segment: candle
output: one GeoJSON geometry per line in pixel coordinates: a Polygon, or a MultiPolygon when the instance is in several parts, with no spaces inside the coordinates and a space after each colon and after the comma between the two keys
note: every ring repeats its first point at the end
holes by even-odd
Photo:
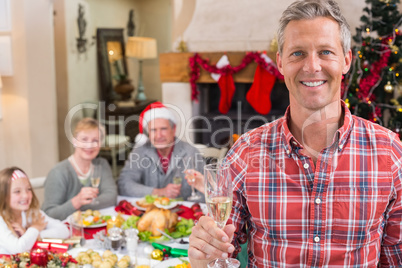
{"type": "Polygon", "coordinates": [[[118,226],[119,222],[116,217],[112,217],[111,219],[107,220],[107,230],[108,230],[114,227],[120,227],[118,226]]]}
{"type": "Polygon", "coordinates": [[[46,267],[48,259],[47,252],[47,250],[38,248],[39,249],[36,249],[32,250],[30,254],[31,264],[37,264],[35,265],[46,267]]]}
{"type": "Polygon", "coordinates": [[[107,220],[107,230],[111,229],[109,228],[117,227],[121,227],[122,223],[123,225],[124,219],[119,213],[116,217],[112,217],[111,219],[107,220]]]}

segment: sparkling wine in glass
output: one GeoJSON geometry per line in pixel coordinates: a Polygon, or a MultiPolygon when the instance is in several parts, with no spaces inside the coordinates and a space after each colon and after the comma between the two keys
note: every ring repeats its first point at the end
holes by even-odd
{"type": "MultiPolygon", "coordinates": [[[[226,164],[213,163],[205,166],[204,168],[205,190],[205,198],[209,214],[214,220],[218,227],[222,229],[226,224],[227,220],[228,220],[232,209],[233,191],[231,178],[229,175],[230,166],[226,164]]],[[[240,267],[240,262],[233,258],[228,258],[226,259],[216,259],[208,264],[208,268],[231,267],[240,267]]]]}
{"type": "Polygon", "coordinates": [[[179,170],[176,170],[175,174],[173,178],[173,184],[180,185],[182,184],[182,178],[179,170]]]}
{"type": "MultiPolygon", "coordinates": [[[[98,165],[94,164],[92,170],[90,179],[91,185],[92,187],[97,188],[99,187],[101,178],[100,169],[101,169],[100,165],[98,165]]],[[[95,198],[94,197],[91,204],[99,204],[99,201],[95,198]]]]}
{"type": "MultiPolygon", "coordinates": [[[[195,174],[191,172],[187,172],[186,175],[192,183],[191,186],[192,193],[191,194],[187,199],[189,201],[197,201],[201,199],[203,197],[197,193],[196,192],[194,188],[194,184],[196,177],[195,179],[195,174]]],[[[188,165],[187,169],[195,169],[195,159],[190,157],[188,159],[188,165]]]]}

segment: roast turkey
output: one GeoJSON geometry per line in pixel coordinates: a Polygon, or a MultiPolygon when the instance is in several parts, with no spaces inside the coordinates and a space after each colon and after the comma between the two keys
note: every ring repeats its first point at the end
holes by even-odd
{"type": "Polygon", "coordinates": [[[159,229],[163,231],[167,229],[172,232],[178,221],[178,215],[175,213],[167,209],[159,208],[153,206],[147,210],[137,223],[137,227],[139,231],[151,231],[153,236],[158,236],[163,235],[157,230],[159,229]]]}

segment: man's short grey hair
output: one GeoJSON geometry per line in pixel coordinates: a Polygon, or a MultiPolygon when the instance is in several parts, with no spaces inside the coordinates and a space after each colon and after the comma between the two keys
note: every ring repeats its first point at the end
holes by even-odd
{"type": "MultiPolygon", "coordinates": [[[[176,126],[175,122],[171,121],[173,120],[167,119],[168,120],[171,127],[172,128],[174,128],[176,126]]],[[[149,136],[148,129],[147,128],[143,128],[143,131],[145,135],[149,136]]]]}
{"type": "Polygon", "coordinates": [[[350,27],[346,20],[342,14],[338,5],[334,0],[298,0],[291,4],[282,14],[282,15],[277,33],[278,43],[278,51],[281,56],[282,54],[283,46],[285,41],[284,36],[285,29],[289,22],[294,21],[308,19],[314,19],[318,17],[329,17],[335,20],[338,24],[340,28],[340,35],[341,43],[343,47],[343,51],[345,55],[350,50],[351,44],[351,38],[350,27]]]}

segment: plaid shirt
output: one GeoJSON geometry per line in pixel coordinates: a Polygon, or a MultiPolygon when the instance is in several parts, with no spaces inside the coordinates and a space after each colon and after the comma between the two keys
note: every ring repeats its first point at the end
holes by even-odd
{"type": "Polygon", "coordinates": [[[332,144],[321,151],[315,165],[311,158],[301,153],[302,146],[289,131],[287,122],[289,108],[284,117],[244,134],[229,152],[226,160],[231,164],[234,192],[232,213],[229,221],[236,226],[234,245],[237,251],[247,228],[249,267],[376,267],[380,263],[382,267],[402,267],[402,144],[394,133],[378,125],[352,115],[343,102],[344,115],[344,125],[338,129],[332,144]]]}

